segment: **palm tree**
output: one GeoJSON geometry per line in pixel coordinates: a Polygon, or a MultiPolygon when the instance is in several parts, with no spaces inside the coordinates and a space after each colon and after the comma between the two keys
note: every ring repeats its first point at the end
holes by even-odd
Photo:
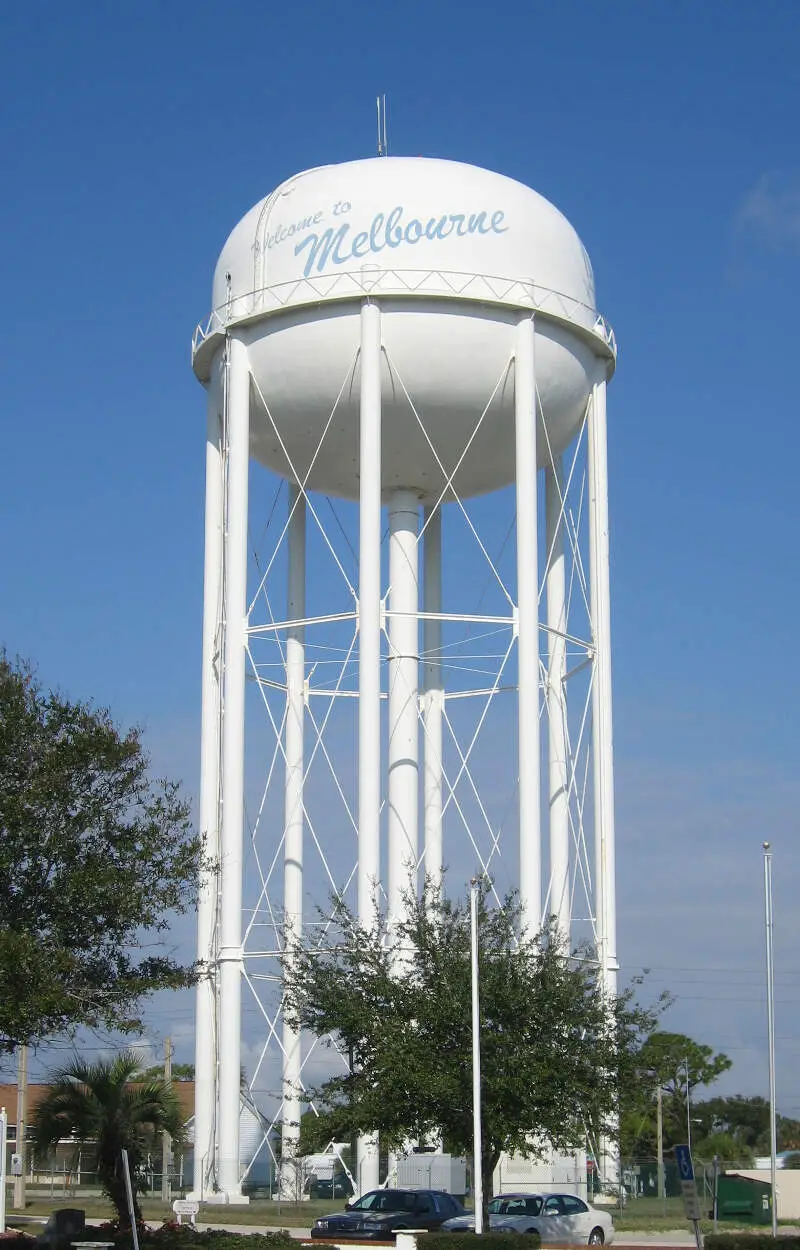
{"type": "Polygon", "coordinates": [[[141,1214],[136,1193],[139,1167],[162,1133],[168,1132],[179,1144],[185,1137],[181,1107],[175,1092],[160,1079],[142,1079],[143,1058],[131,1049],[113,1058],[88,1064],[77,1057],[52,1075],[48,1092],[33,1113],[34,1149],[46,1155],[62,1138],[73,1137],[78,1143],[95,1148],[100,1185],[114,1206],[121,1226],[131,1226],[120,1152],[127,1149],[134,1196],[135,1219],[139,1222],[141,1214]]]}

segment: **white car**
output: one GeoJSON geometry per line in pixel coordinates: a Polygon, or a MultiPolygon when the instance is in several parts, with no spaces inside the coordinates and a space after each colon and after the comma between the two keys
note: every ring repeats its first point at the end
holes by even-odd
{"type": "MultiPolygon", "coordinates": [[[[577,1196],[570,1194],[509,1193],[493,1198],[488,1205],[491,1231],[529,1232],[538,1231],[543,1244],[556,1243],[567,1245],[611,1245],[614,1239],[614,1227],[611,1217],[606,1211],[594,1208],[577,1196]]],[[[441,1227],[443,1231],[457,1231],[474,1228],[474,1216],[470,1214],[449,1219],[441,1227]]]]}

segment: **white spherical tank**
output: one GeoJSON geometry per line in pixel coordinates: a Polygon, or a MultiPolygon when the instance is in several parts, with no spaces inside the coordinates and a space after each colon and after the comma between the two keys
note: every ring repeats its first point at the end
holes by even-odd
{"type": "Polygon", "coordinates": [[[613,368],[613,337],[596,311],[591,264],[578,236],[564,216],[538,193],[504,176],[457,162],[418,158],[377,158],[312,169],[288,180],[246,214],[224,245],[214,276],[212,317],[195,335],[194,365],[200,379],[207,380],[225,331],[235,328],[247,345],[254,386],[251,426],[251,454],[275,471],[329,494],[358,499],[358,382],[359,312],[366,293],[379,299],[382,313],[382,489],[410,488],[424,500],[437,499],[449,480],[462,498],[496,489],[514,481],[513,371],[514,329],[521,311],[532,310],[536,326],[536,378],[543,420],[538,431],[538,461],[543,464],[568,443],[583,415],[600,357],[613,368]]]}

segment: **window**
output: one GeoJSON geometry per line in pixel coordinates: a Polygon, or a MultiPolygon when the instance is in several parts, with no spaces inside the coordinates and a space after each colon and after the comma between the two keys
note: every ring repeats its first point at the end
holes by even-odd
{"type": "Polygon", "coordinates": [[[560,1200],[558,1197],[550,1197],[546,1199],[544,1206],[544,1215],[560,1215],[562,1212],[560,1200]]]}
{"type": "Polygon", "coordinates": [[[525,1200],[525,1214],[537,1216],[542,1213],[542,1200],[538,1197],[530,1197],[525,1200]]]}
{"type": "Polygon", "coordinates": [[[565,1214],[570,1215],[585,1214],[588,1208],[581,1200],[573,1196],[565,1195],[561,1197],[561,1201],[565,1214]]]}

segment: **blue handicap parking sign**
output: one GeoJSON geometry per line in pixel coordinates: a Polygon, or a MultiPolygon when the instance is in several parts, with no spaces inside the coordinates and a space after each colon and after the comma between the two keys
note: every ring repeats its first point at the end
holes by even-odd
{"type": "Polygon", "coordinates": [[[679,1175],[681,1181],[694,1181],[694,1176],[691,1154],[688,1145],[679,1145],[675,1147],[675,1154],[679,1175]]]}

